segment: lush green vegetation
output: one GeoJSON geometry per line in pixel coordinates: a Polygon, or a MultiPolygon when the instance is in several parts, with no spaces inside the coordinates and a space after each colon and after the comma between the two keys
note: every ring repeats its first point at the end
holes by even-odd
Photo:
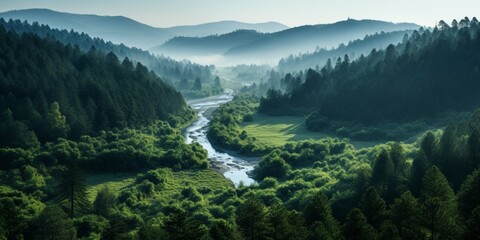
{"type": "MultiPolygon", "coordinates": [[[[236,187],[209,167],[206,151],[198,144],[186,144],[178,127],[190,119],[192,113],[180,97],[178,112],[162,115],[149,108],[153,104],[168,104],[147,93],[163,86],[175,96],[179,95],[140,64],[135,67],[126,60],[121,65],[113,54],[104,55],[95,51],[85,54],[74,48],[27,34],[20,36],[12,32],[7,33],[0,28],[0,49],[6,53],[0,64],[1,91],[6,91],[5,104],[0,127],[0,239],[286,239],[474,239],[479,237],[480,211],[480,109],[467,120],[450,124],[445,129],[426,133],[413,143],[391,142],[357,150],[348,140],[330,138],[294,142],[278,146],[266,146],[241,128],[256,120],[259,99],[251,96],[240,96],[219,108],[212,118],[208,136],[214,144],[246,154],[259,154],[263,156],[252,174],[258,184],[236,187]],[[89,135],[72,136],[73,122],[85,113],[81,96],[91,96],[92,90],[85,93],[70,85],[79,86],[87,80],[103,91],[97,103],[114,106],[123,103],[130,107],[119,111],[133,111],[129,103],[143,104],[134,120],[126,117],[121,125],[93,125],[89,135]],[[47,104],[20,109],[23,97],[35,96],[36,91],[43,92],[47,104]],[[37,117],[42,120],[37,125],[48,133],[49,138],[37,137],[37,131],[30,122],[37,117]],[[78,66],[80,59],[95,61],[95,65],[78,66]],[[60,64],[57,69],[48,68],[55,63],[60,64]],[[81,74],[88,74],[92,80],[84,79],[81,74]],[[126,73],[125,79],[114,74],[126,73]],[[127,74],[137,74],[135,79],[127,74]]],[[[313,115],[309,121],[312,127],[320,130],[330,123],[313,115]]],[[[288,97],[277,95],[288,103],[288,97]]],[[[168,110],[170,106],[157,106],[168,110]]]]}
{"type": "Polygon", "coordinates": [[[361,56],[353,62],[347,54],[343,59],[339,58],[333,64],[330,60],[320,71],[310,69],[302,76],[286,75],[283,81],[287,89],[286,93],[275,90],[270,91],[261,101],[259,109],[262,113],[277,114],[308,113],[316,111],[322,116],[335,121],[341,120],[369,124],[413,121],[423,117],[433,117],[448,110],[463,111],[471,111],[480,104],[480,99],[477,94],[480,88],[478,65],[479,61],[480,31],[477,19],[470,20],[466,18],[459,22],[455,21],[449,26],[443,20],[437,29],[413,32],[407,40],[395,46],[390,44],[385,50],[372,50],[368,56],[361,56]]]}
{"type": "Polygon", "coordinates": [[[267,153],[269,150],[273,149],[273,146],[269,146],[262,144],[258,144],[255,137],[248,136],[247,132],[239,127],[244,122],[250,122],[253,120],[253,116],[258,106],[258,98],[248,95],[242,95],[240,96],[236,96],[233,101],[224,104],[217,109],[209,125],[207,136],[212,143],[218,147],[236,151],[244,155],[259,155],[267,153]]]}
{"type": "Polygon", "coordinates": [[[343,57],[346,53],[353,60],[363,55],[369,54],[372,49],[381,49],[385,48],[390,44],[395,44],[404,40],[406,35],[411,34],[413,30],[406,30],[402,31],[383,32],[367,35],[362,39],[351,41],[346,45],[342,43],[335,49],[318,48],[312,53],[299,54],[296,56],[290,55],[289,57],[281,59],[278,64],[278,69],[283,72],[294,72],[312,68],[314,68],[318,71],[320,71],[320,66],[323,66],[330,59],[336,59],[339,57],[343,57]]]}
{"type": "Polygon", "coordinates": [[[311,139],[320,139],[326,137],[326,135],[309,131],[308,130],[305,125],[305,120],[303,117],[293,116],[288,116],[279,118],[270,116],[265,114],[259,114],[257,113],[252,115],[252,121],[245,121],[240,124],[240,129],[246,131],[247,135],[250,136],[255,137],[257,144],[268,146],[280,147],[289,142],[294,142],[311,139]]]}
{"type": "Polygon", "coordinates": [[[185,97],[195,98],[213,95],[224,92],[220,82],[216,80],[212,73],[214,66],[203,66],[186,61],[179,62],[163,56],[156,56],[146,51],[140,49],[127,47],[123,44],[117,45],[110,42],[106,42],[102,39],[96,38],[91,38],[88,34],[64,30],[52,29],[47,25],[40,25],[35,22],[31,24],[17,20],[9,20],[8,22],[0,18],[0,24],[8,31],[14,31],[18,33],[33,33],[41,37],[54,41],[58,41],[66,45],[70,45],[79,49],[83,52],[87,52],[93,49],[107,54],[111,52],[121,59],[127,58],[135,63],[140,62],[161,77],[164,82],[168,83],[181,91],[185,97]],[[200,88],[193,86],[197,78],[202,83],[200,88]]]}
{"type": "Polygon", "coordinates": [[[168,121],[172,124],[183,124],[193,119],[193,111],[188,107],[180,94],[139,63],[135,66],[127,58],[121,62],[112,52],[106,55],[94,50],[84,54],[75,48],[52,41],[42,39],[32,34],[19,35],[11,31],[7,32],[0,26],[0,48],[3,53],[0,57],[0,108],[2,123],[0,130],[2,136],[12,136],[13,139],[2,138],[2,146],[19,147],[37,145],[37,138],[41,142],[52,141],[59,137],[76,139],[85,134],[91,134],[99,130],[118,128],[148,124],[158,119],[168,121]]]}

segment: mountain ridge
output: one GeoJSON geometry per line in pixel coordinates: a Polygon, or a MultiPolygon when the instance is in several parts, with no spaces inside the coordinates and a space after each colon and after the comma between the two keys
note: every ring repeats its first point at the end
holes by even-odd
{"type": "Polygon", "coordinates": [[[91,36],[106,39],[118,44],[122,43],[129,46],[133,46],[148,49],[158,45],[174,37],[183,35],[192,36],[206,36],[216,34],[222,34],[245,28],[265,32],[282,30],[288,27],[280,23],[271,22],[263,23],[247,23],[230,20],[192,25],[177,26],[165,28],[155,27],[124,16],[104,16],[92,14],[81,14],[57,11],[49,9],[39,8],[33,9],[24,9],[1,12],[0,16],[6,20],[13,19],[27,20],[29,22],[36,22],[47,25],[53,28],[64,29],[69,30],[73,29],[79,32],[85,32],[91,36]]]}

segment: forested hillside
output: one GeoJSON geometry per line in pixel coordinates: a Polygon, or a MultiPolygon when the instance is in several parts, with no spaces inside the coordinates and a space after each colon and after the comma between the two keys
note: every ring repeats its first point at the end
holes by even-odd
{"type": "Polygon", "coordinates": [[[147,51],[136,48],[131,48],[122,44],[118,45],[99,38],[91,38],[88,34],[71,31],[53,29],[48,26],[35,23],[31,24],[17,20],[12,20],[6,21],[0,18],[0,25],[3,25],[7,31],[12,30],[19,33],[33,33],[43,38],[49,39],[53,41],[59,41],[64,44],[68,45],[77,46],[83,52],[88,52],[93,48],[106,54],[112,52],[120,59],[127,58],[134,63],[140,62],[161,77],[163,81],[171,84],[179,90],[192,90],[194,80],[198,78],[203,82],[205,90],[205,95],[214,94],[219,91],[214,85],[214,78],[212,74],[212,67],[195,64],[185,60],[180,62],[163,56],[155,56],[147,51]],[[182,81],[192,83],[186,85],[182,81]]]}
{"type": "Polygon", "coordinates": [[[384,121],[400,122],[425,117],[430,117],[448,110],[469,111],[479,106],[480,74],[480,29],[477,19],[470,20],[466,18],[459,22],[454,21],[451,26],[442,21],[439,27],[432,30],[416,31],[405,41],[396,46],[390,45],[384,50],[372,50],[368,56],[360,56],[358,60],[351,61],[349,55],[328,62],[320,71],[309,69],[303,77],[287,74],[283,81],[288,90],[284,93],[272,89],[261,102],[259,111],[273,114],[291,113],[293,109],[306,109],[307,113],[314,110],[318,111],[316,115],[335,120],[343,120],[367,123],[376,123],[384,121]]]}
{"type": "Polygon", "coordinates": [[[37,139],[41,142],[51,141],[59,137],[77,138],[84,134],[88,134],[102,130],[147,124],[159,119],[176,123],[184,123],[192,117],[192,112],[186,105],[180,93],[160,80],[156,75],[140,63],[134,64],[128,59],[120,61],[114,53],[104,54],[93,49],[86,53],[81,52],[78,47],[66,46],[56,41],[42,39],[33,34],[25,33],[20,35],[12,31],[7,32],[0,26],[0,48],[2,53],[0,57],[0,110],[2,118],[1,136],[10,136],[9,140],[2,137],[2,146],[21,146],[34,144],[37,139]]]}
{"type": "Polygon", "coordinates": [[[404,30],[406,31],[381,32],[366,36],[362,39],[351,41],[346,45],[342,43],[335,49],[318,48],[312,53],[308,53],[300,54],[297,56],[290,55],[289,57],[281,59],[278,64],[278,69],[283,72],[293,72],[303,70],[310,68],[314,68],[319,70],[319,66],[324,66],[329,59],[335,59],[339,57],[343,57],[347,53],[349,56],[350,60],[354,60],[363,55],[369,54],[372,49],[384,49],[390,44],[396,44],[405,39],[406,35],[411,34],[414,30],[404,30]]]}

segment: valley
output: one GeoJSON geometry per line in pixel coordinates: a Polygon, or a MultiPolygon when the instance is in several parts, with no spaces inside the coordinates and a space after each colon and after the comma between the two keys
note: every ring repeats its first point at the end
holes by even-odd
{"type": "Polygon", "coordinates": [[[465,16],[445,22],[455,14],[471,14],[480,4],[470,0],[461,5],[451,2],[437,2],[435,14],[418,2],[358,3],[351,0],[341,3],[263,1],[234,3],[217,0],[199,2],[186,0],[138,2],[68,1],[61,3],[20,0],[0,4],[0,240],[34,239],[87,240],[288,240],[295,240],[478,239],[480,222],[480,24],[476,17],[465,16]]]}

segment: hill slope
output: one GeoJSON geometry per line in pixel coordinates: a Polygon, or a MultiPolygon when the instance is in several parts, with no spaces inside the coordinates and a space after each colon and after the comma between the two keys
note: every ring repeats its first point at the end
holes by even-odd
{"type": "Polygon", "coordinates": [[[82,135],[105,129],[142,125],[158,120],[168,120],[172,123],[185,121],[191,118],[191,112],[180,93],[160,80],[155,74],[139,63],[135,65],[127,59],[122,62],[112,53],[106,55],[94,50],[84,54],[77,48],[63,45],[56,41],[42,39],[33,34],[24,34],[20,36],[12,31],[7,32],[0,25],[0,49],[5,53],[0,55],[0,110],[2,121],[0,131],[2,136],[9,136],[5,131],[20,131],[26,134],[10,134],[14,136],[21,136],[31,140],[21,139],[17,141],[9,140],[6,144],[13,144],[34,141],[36,135],[41,142],[53,140],[59,137],[77,138],[82,135]]]}
{"type": "Polygon", "coordinates": [[[395,23],[371,20],[350,20],[330,24],[296,27],[273,33],[260,34],[239,31],[228,34],[210,36],[202,38],[182,37],[184,38],[174,38],[161,45],[151,50],[159,53],[168,54],[174,57],[183,57],[196,56],[200,54],[207,55],[224,55],[226,60],[237,60],[237,63],[251,63],[251,61],[257,61],[254,63],[269,63],[278,62],[282,57],[301,52],[312,51],[317,47],[326,48],[336,47],[340,44],[361,38],[375,33],[397,31],[411,29],[419,29],[418,25],[407,23],[393,24],[395,23]],[[236,37],[234,42],[232,37],[236,37]]]}
{"type": "Polygon", "coordinates": [[[240,29],[250,29],[263,32],[272,32],[288,28],[287,26],[274,22],[254,24],[245,23],[233,21],[226,21],[188,26],[182,26],[166,28],[158,28],[150,26],[122,16],[101,16],[89,14],[76,14],[60,12],[47,9],[26,9],[24,10],[17,10],[0,13],[0,17],[7,19],[14,19],[26,20],[29,22],[37,22],[48,25],[53,28],[64,29],[68,30],[72,29],[78,32],[83,32],[95,37],[99,37],[115,43],[122,43],[129,46],[133,46],[147,49],[156,46],[173,37],[178,36],[196,36],[200,37],[215,34],[222,34],[234,31],[240,29]]]}
{"type": "Polygon", "coordinates": [[[373,123],[414,121],[424,117],[434,117],[438,114],[451,110],[458,111],[470,111],[480,105],[480,98],[478,94],[480,90],[480,70],[480,29],[478,21],[474,18],[472,21],[462,20],[462,25],[452,27],[444,26],[440,29],[428,30],[422,32],[414,31],[410,38],[397,46],[390,45],[383,51],[372,51],[370,55],[351,62],[347,57],[331,65],[327,65],[318,72],[310,69],[306,74],[305,78],[300,81],[290,75],[285,77],[283,82],[291,86],[287,94],[283,94],[276,91],[270,91],[267,98],[261,101],[260,110],[269,113],[287,113],[286,108],[318,109],[317,114],[313,115],[312,121],[324,117],[333,119],[365,123],[369,124],[373,123]]]}

